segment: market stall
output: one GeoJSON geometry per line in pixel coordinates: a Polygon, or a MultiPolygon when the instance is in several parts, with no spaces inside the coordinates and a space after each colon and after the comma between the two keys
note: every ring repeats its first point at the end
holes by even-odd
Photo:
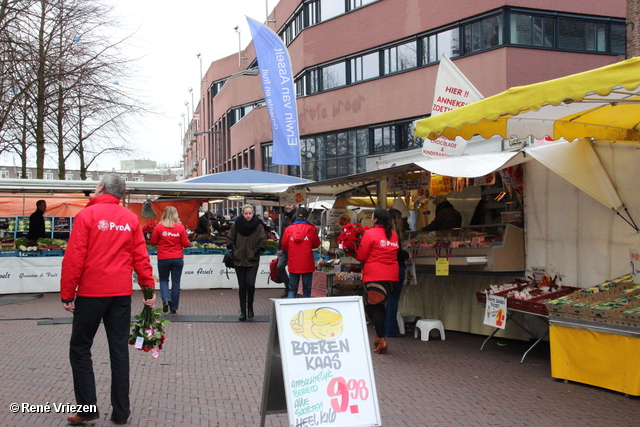
{"type": "MultiPolygon", "coordinates": [[[[0,294],[31,293],[59,292],[61,268],[63,256],[17,256],[15,257],[0,257],[0,294]]],[[[184,267],[181,279],[181,289],[196,289],[237,288],[237,281],[235,275],[235,270],[227,270],[222,262],[223,256],[219,254],[206,254],[203,250],[201,254],[187,254],[184,258],[184,267]]],[[[272,255],[265,255],[260,257],[260,263],[256,284],[256,288],[276,288],[281,289],[282,285],[268,281],[269,273],[269,262],[276,257],[272,255]]],[[[156,255],[150,255],[150,259],[153,270],[154,278],[158,278],[157,259],[156,255]]]]}
{"type": "MultiPolygon", "coordinates": [[[[2,211],[8,216],[0,217],[0,225],[6,240],[1,243],[0,260],[0,294],[32,292],[57,292],[59,288],[60,272],[64,251],[64,243],[68,238],[73,226],[73,213],[63,217],[45,217],[45,223],[50,233],[44,241],[30,242],[28,247],[23,245],[28,228],[28,215],[36,208],[32,207],[26,215],[21,211],[2,211]]],[[[165,207],[169,205],[176,207],[185,226],[196,228],[201,202],[216,198],[232,197],[251,199],[253,203],[260,202],[278,203],[279,193],[286,192],[290,184],[275,184],[260,174],[261,180],[250,180],[243,182],[220,182],[215,184],[194,182],[127,183],[127,192],[124,204],[141,218],[141,225],[149,228],[160,218],[165,207]],[[145,202],[147,210],[156,213],[156,219],[142,214],[145,202]]],[[[205,245],[193,243],[193,247],[185,249],[185,264],[181,289],[220,288],[237,287],[234,270],[227,271],[222,262],[223,255],[226,251],[223,245],[205,245]]],[[[15,205],[26,204],[25,200],[33,200],[33,206],[37,199],[54,200],[60,194],[72,194],[66,198],[81,201],[82,206],[88,202],[89,196],[95,189],[96,182],[77,181],[26,180],[0,180],[0,191],[22,202],[15,205]]],[[[257,287],[282,287],[268,282],[269,263],[273,258],[273,247],[271,251],[262,256],[257,287]]],[[[154,247],[148,246],[152,265],[157,277],[157,264],[154,247]]],[[[72,204],[68,201],[61,201],[61,205],[72,204]]],[[[293,179],[296,184],[300,179],[293,179]]]]}
{"type": "Polygon", "coordinates": [[[582,288],[556,302],[548,301],[553,376],[582,382],[636,395],[640,392],[635,361],[626,357],[638,351],[639,324],[630,320],[637,314],[634,284],[619,288],[609,278],[629,273],[629,250],[640,246],[640,231],[635,220],[640,213],[640,200],[637,196],[637,166],[640,161],[640,135],[636,129],[640,118],[640,58],[633,58],[613,65],[563,78],[512,89],[461,108],[417,122],[417,134],[423,137],[469,138],[474,135],[527,139],[529,143],[508,161],[534,159],[524,164],[525,200],[526,267],[528,272],[542,271],[551,276],[557,276],[562,284],[582,288]],[[603,283],[594,289],[593,283],[603,283]]]}

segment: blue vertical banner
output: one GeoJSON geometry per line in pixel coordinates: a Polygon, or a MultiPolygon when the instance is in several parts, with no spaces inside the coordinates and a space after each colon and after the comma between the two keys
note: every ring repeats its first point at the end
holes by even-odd
{"type": "Polygon", "coordinates": [[[293,165],[300,166],[299,126],[293,76],[290,57],[284,43],[275,32],[266,26],[252,19],[247,17],[255,49],[268,114],[272,129],[273,143],[273,156],[272,163],[278,165],[293,165]]]}

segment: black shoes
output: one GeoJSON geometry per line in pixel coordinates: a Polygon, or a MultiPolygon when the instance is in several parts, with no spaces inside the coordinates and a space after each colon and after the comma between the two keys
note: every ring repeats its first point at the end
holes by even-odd
{"type": "Polygon", "coordinates": [[[250,320],[251,319],[254,317],[254,313],[252,308],[248,308],[247,316],[250,320]]]}
{"type": "Polygon", "coordinates": [[[169,305],[168,301],[164,301],[163,304],[163,312],[166,313],[169,311],[169,305]]]}
{"type": "Polygon", "coordinates": [[[176,310],[170,310],[170,314],[176,314],[176,310]]]}
{"type": "Polygon", "coordinates": [[[244,311],[242,311],[240,317],[239,316],[239,321],[246,321],[247,317],[246,312],[244,311]]]}

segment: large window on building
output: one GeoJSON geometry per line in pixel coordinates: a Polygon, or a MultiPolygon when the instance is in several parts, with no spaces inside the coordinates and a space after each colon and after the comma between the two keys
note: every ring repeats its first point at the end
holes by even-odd
{"type": "Polygon", "coordinates": [[[396,151],[396,134],[394,126],[383,126],[381,127],[377,127],[372,129],[373,139],[373,153],[377,154],[380,153],[391,152],[396,151]]]}
{"type": "Polygon", "coordinates": [[[470,53],[479,51],[498,46],[502,44],[502,12],[495,15],[483,18],[479,20],[463,25],[465,41],[465,53],[470,53]]]}
{"type": "Polygon", "coordinates": [[[320,20],[324,21],[345,13],[346,12],[345,5],[345,0],[320,0],[320,20]]]}
{"type": "Polygon", "coordinates": [[[546,47],[553,47],[555,35],[554,20],[552,17],[535,16],[530,14],[517,13],[515,12],[511,14],[510,36],[512,44],[546,47]]]}
{"type": "Polygon", "coordinates": [[[372,78],[379,77],[380,73],[379,52],[373,53],[357,57],[350,60],[350,83],[366,80],[372,78]]]}
{"type": "Polygon", "coordinates": [[[422,39],[422,63],[424,64],[435,63],[439,61],[443,54],[450,58],[456,57],[460,55],[460,35],[459,28],[455,28],[443,31],[427,36],[422,39]]]}
{"type": "Polygon", "coordinates": [[[417,51],[417,41],[410,41],[410,42],[400,45],[385,49],[383,52],[384,62],[384,74],[389,74],[417,67],[417,60],[418,56],[417,51]]]}
{"type": "Polygon", "coordinates": [[[626,51],[626,26],[623,24],[611,23],[611,52],[620,54],[624,54],[626,51]]]}
{"type": "Polygon", "coordinates": [[[326,90],[346,85],[346,62],[341,62],[336,64],[335,64],[322,68],[322,90],[326,90]]]}
{"type": "Polygon", "coordinates": [[[271,142],[267,144],[263,144],[261,148],[262,150],[262,170],[266,172],[278,173],[278,166],[272,163],[273,153],[273,146],[271,142]]]}

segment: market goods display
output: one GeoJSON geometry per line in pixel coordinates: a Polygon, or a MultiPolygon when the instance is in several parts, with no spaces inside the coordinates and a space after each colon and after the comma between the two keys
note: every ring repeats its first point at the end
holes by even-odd
{"type": "Polygon", "coordinates": [[[493,285],[489,288],[476,293],[476,298],[479,303],[486,304],[486,294],[501,296],[507,298],[507,308],[545,316],[549,315],[549,311],[545,304],[548,301],[560,298],[565,295],[573,293],[577,288],[563,286],[556,284],[557,276],[552,279],[546,276],[543,276],[539,279],[530,276],[528,281],[518,280],[500,285],[493,285]]]}
{"type": "Polygon", "coordinates": [[[626,275],[607,281],[593,287],[578,290],[568,295],[548,301],[547,304],[549,315],[629,326],[640,326],[640,285],[634,284],[631,275],[626,275]]]}

